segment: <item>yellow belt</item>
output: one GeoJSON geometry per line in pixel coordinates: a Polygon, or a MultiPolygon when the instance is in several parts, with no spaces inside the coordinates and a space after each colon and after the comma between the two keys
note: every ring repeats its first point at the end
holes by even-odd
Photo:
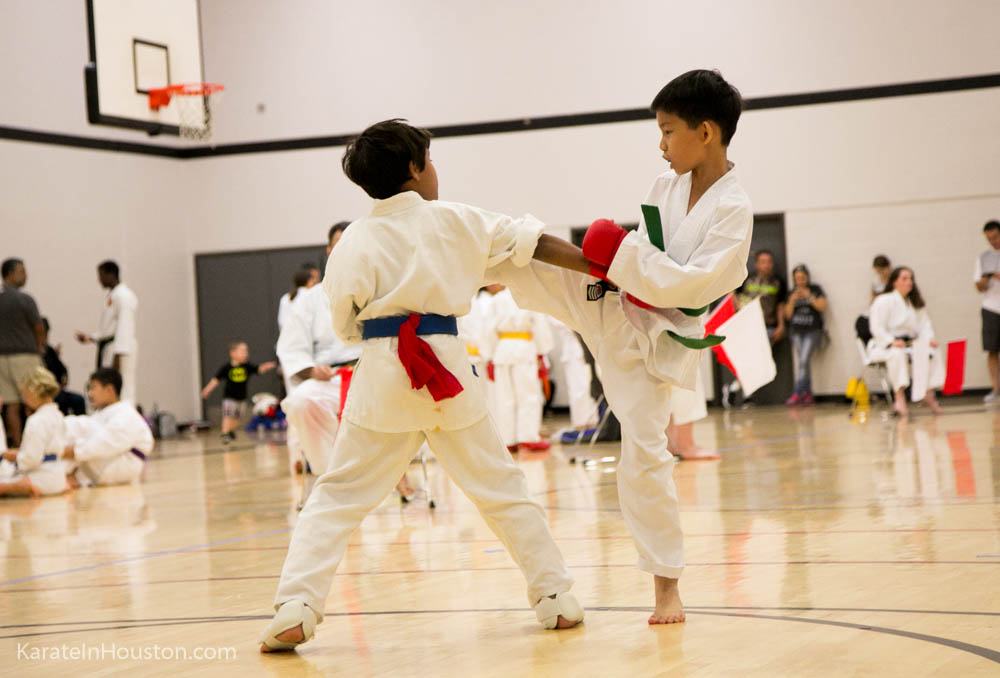
{"type": "Polygon", "coordinates": [[[476,346],[466,344],[467,352],[468,356],[479,356],[480,354],[479,348],[476,346]]]}
{"type": "Polygon", "coordinates": [[[528,332],[499,332],[498,335],[499,339],[514,339],[525,340],[529,341],[533,339],[532,333],[528,332]]]}

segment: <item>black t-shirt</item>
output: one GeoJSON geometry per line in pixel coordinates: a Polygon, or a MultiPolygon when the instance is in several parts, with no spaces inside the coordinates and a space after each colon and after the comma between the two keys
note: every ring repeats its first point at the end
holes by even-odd
{"type": "Polygon", "coordinates": [[[778,326],[778,311],[777,306],[786,300],[787,292],[785,281],[777,276],[772,276],[766,279],[759,277],[755,274],[749,277],[739,289],[738,294],[746,297],[750,300],[759,297],[766,326],[770,328],[778,326]]]}
{"type": "Polygon", "coordinates": [[[247,399],[247,383],[250,376],[259,373],[258,365],[251,363],[243,363],[236,365],[228,363],[220,368],[214,378],[225,382],[223,397],[227,399],[242,401],[247,399]]]}
{"type": "MultiPolygon", "coordinates": [[[[796,298],[793,314],[790,323],[790,327],[793,332],[806,332],[823,328],[823,317],[821,313],[813,307],[807,298],[796,298]]],[[[821,287],[810,283],[809,288],[811,296],[817,299],[825,296],[821,287]]]]}
{"type": "Polygon", "coordinates": [[[64,364],[61,360],[58,353],[51,345],[47,345],[45,354],[43,359],[46,367],[53,375],[58,383],[62,386],[64,377],[68,377],[68,371],[64,364]]]}

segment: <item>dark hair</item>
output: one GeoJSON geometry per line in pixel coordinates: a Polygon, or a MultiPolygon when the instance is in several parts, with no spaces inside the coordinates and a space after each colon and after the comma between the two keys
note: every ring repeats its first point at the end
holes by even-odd
{"type": "Polygon", "coordinates": [[[913,283],[912,290],[906,298],[916,310],[924,307],[925,303],[916,284],[915,275],[911,269],[905,266],[901,266],[894,269],[889,276],[888,281],[883,293],[888,293],[894,291],[894,284],[902,272],[906,271],[910,272],[913,283]]]}
{"type": "Polygon", "coordinates": [[[650,106],[651,110],[655,112],[660,111],[676,115],[682,119],[693,129],[705,121],[715,122],[721,129],[721,141],[723,146],[728,146],[736,130],[743,106],[742,98],[738,90],[727,82],[717,70],[712,71],[701,69],[686,72],[672,80],[657,93],[650,106]]]}
{"type": "Polygon", "coordinates": [[[806,275],[807,279],[807,284],[811,284],[811,274],[808,268],[805,264],[800,264],[793,268],[792,273],[792,279],[794,283],[794,276],[796,272],[802,272],[806,275]]]}
{"type": "Polygon", "coordinates": [[[1000,230],[1000,221],[994,220],[989,220],[984,226],[984,233],[992,230],[1000,230]]]}
{"type": "Polygon", "coordinates": [[[4,260],[0,266],[0,277],[5,278],[16,270],[18,265],[23,265],[23,260],[16,258],[11,258],[4,260]]]}
{"type": "Polygon", "coordinates": [[[105,260],[99,264],[97,268],[100,273],[113,275],[117,278],[120,273],[119,268],[116,262],[112,260],[105,260]]]}
{"type": "MultiPolygon", "coordinates": [[[[311,277],[310,269],[305,266],[301,266],[293,275],[293,285],[289,295],[290,300],[294,300],[298,293],[299,288],[305,286],[309,281],[311,277]]],[[[316,268],[314,265],[312,269],[316,268]]]]}
{"type": "Polygon", "coordinates": [[[116,395],[120,396],[122,385],[122,376],[118,371],[112,368],[103,367],[98,369],[90,375],[89,379],[105,386],[109,385],[113,385],[116,395]]]}
{"type": "Polygon", "coordinates": [[[424,169],[426,155],[430,144],[431,134],[427,130],[411,126],[404,119],[391,119],[374,124],[348,143],[342,161],[343,171],[350,180],[364,189],[369,196],[376,199],[387,199],[399,192],[401,186],[411,178],[410,167],[411,161],[420,171],[424,169]]]}
{"type": "Polygon", "coordinates": [[[774,261],[774,256],[773,252],[767,249],[761,249],[755,252],[754,259],[755,263],[761,255],[766,255],[770,256],[774,261]]]}
{"type": "Polygon", "coordinates": [[[890,267],[890,260],[884,255],[880,254],[875,257],[872,264],[873,268],[886,268],[890,267]]]}
{"type": "Polygon", "coordinates": [[[50,325],[48,320],[46,317],[42,317],[41,320],[42,323],[45,331],[48,332],[50,331],[50,325]]]}
{"type": "Polygon", "coordinates": [[[345,221],[340,221],[331,226],[328,232],[328,237],[327,244],[330,245],[333,240],[335,235],[339,232],[344,232],[351,222],[345,221]]]}

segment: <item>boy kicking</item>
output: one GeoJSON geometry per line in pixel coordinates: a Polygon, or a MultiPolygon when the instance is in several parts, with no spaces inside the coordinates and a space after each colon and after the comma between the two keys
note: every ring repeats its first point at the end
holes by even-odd
{"type": "Polygon", "coordinates": [[[655,608],[649,624],[683,622],[685,617],[677,585],[684,566],[683,543],[673,471],[674,459],[668,451],[666,434],[674,389],[695,390],[700,350],[707,345],[700,316],[708,304],[738,287],[744,280],[752,230],[752,208],[727,158],[727,149],[743,107],[739,93],[716,72],[697,69],[675,78],[659,92],[651,104],[660,132],[660,150],[672,169],[657,177],[645,198],[639,230],[630,234],[605,218],[594,222],[586,234],[582,251],[591,264],[590,276],[537,262],[518,269],[505,262],[486,274],[509,287],[520,307],[550,314],[581,334],[597,360],[606,396],[622,427],[622,451],[617,473],[620,504],[639,553],[638,567],[654,576],[655,608]]]}
{"type": "Polygon", "coordinates": [[[569,591],[572,580],[550,533],[541,506],[530,497],[523,474],[513,462],[486,411],[482,380],[471,368],[465,344],[458,337],[456,318],[469,312],[471,299],[482,285],[486,269],[507,260],[514,268],[526,266],[532,258],[585,271],[589,268],[579,249],[541,233],[543,225],[530,215],[516,219],[460,204],[438,201],[437,175],[429,155],[430,134],[396,119],[373,125],[348,145],[342,163],[346,175],[376,200],[370,215],[351,224],[328,259],[324,287],[330,299],[334,331],[348,344],[362,342],[362,355],[355,370],[327,470],[317,480],[297,522],[282,571],[275,602],[276,615],[262,637],[261,651],[287,650],[310,639],[322,617],[332,580],[351,535],[366,515],[388,495],[425,440],[444,469],[473,502],[525,575],[529,601],[545,628],[568,628],[582,621],[584,611],[569,591]]]}

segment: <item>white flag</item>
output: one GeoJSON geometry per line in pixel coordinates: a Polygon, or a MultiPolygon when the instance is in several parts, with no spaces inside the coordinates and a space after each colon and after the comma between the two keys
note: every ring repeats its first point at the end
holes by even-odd
{"type": "Polygon", "coordinates": [[[776,375],[776,370],[759,297],[755,298],[719,327],[716,334],[727,337],[721,346],[733,367],[744,394],[748,396],[760,388],[773,381],[776,375]]]}

